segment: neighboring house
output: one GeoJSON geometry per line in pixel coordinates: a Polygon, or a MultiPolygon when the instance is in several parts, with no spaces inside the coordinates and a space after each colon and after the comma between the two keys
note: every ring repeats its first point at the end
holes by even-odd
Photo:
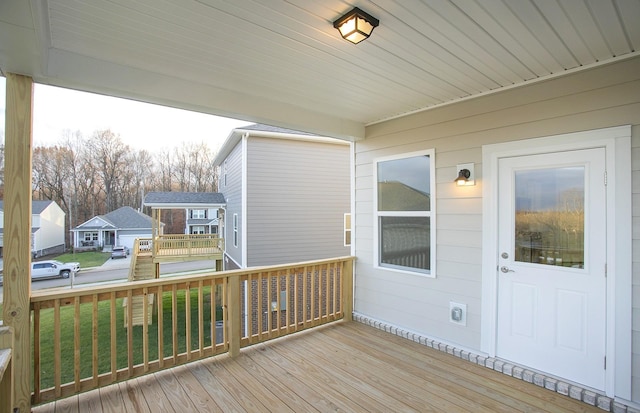
{"type": "Polygon", "coordinates": [[[185,211],[186,218],[185,222],[186,222],[185,234],[218,234],[219,218],[218,220],[219,210],[218,208],[194,207],[196,208],[186,208],[185,211]]]}
{"type": "Polygon", "coordinates": [[[225,208],[225,202],[224,197],[221,193],[205,192],[151,192],[145,195],[144,205],[152,208],[158,210],[162,217],[162,210],[175,210],[184,209],[185,213],[185,234],[219,234],[219,212],[225,208]]]}
{"type": "MultiPolygon", "coordinates": [[[[39,257],[45,255],[57,253],[63,253],[65,250],[65,213],[56,202],[49,200],[43,201],[32,201],[31,238],[31,249],[33,257],[39,257]]],[[[2,255],[4,242],[3,237],[4,229],[4,202],[0,200],[0,258],[2,255]]]]}
{"type": "Polygon", "coordinates": [[[350,213],[350,145],[346,142],[301,132],[258,124],[232,130],[213,163],[219,168],[219,191],[224,195],[226,202],[224,221],[225,255],[225,269],[244,268],[252,266],[270,265],[348,255],[350,250],[345,244],[345,214],[350,213]]]}
{"type": "Polygon", "coordinates": [[[124,206],[109,213],[104,215],[98,215],[72,229],[73,237],[73,245],[75,249],[92,248],[104,248],[109,249],[114,246],[125,246],[131,249],[136,238],[151,238],[152,232],[152,218],[128,206],[124,206]]]}

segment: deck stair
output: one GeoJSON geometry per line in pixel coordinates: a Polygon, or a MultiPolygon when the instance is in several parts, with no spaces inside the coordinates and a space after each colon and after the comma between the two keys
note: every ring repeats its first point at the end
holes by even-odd
{"type": "MultiPolygon", "coordinates": [[[[130,282],[156,278],[152,253],[144,245],[148,245],[145,240],[136,239],[132,251],[131,261],[128,278],[130,282]]],[[[132,326],[141,326],[144,322],[143,312],[144,301],[143,297],[137,296],[132,298],[132,326]]],[[[150,294],[147,299],[148,312],[149,316],[147,321],[147,325],[151,325],[153,320],[153,309],[154,295],[150,294]]],[[[124,328],[128,328],[127,315],[128,298],[123,299],[124,315],[124,328]]]]}

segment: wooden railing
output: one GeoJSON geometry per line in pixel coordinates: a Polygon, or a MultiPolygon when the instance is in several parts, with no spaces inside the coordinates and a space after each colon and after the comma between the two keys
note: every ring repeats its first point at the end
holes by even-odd
{"type": "Polygon", "coordinates": [[[178,235],[161,235],[155,238],[153,245],[154,251],[154,257],[165,256],[184,255],[188,256],[207,255],[219,253],[222,254],[224,247],[224,239],[214,234],[180,234],[178,235]]]}
{"type": "Polygon", "coordinates": [[[351,319],[352,305],[352,256],[303,263],[158,279],[57,292],[35,291],[31,298],[33,321],[34,377],[32,403],[36,404],[225,352],[233,357],[238,355],[240,348],[340,319],[351,319]],[[123,302],[131,302],[142,301],[142,326],[133,324],[133,305],[123,306],[123,302]]]}
{"type": "Polygon", "coordinates": [[[152,252],[152,248],[153,242],[151,238],[137,238],[134,243],[134,250],[132,253],[137,256],[141,253],[152,252]]]}
{"type": "Polygon", "coordinates": [[[13,353],[14,343],[13,329],[10,327],[3,327],[0,321],[0,413],[9,413],[13,411],[13,378],[14,374],[13,369],[13,353]]]}

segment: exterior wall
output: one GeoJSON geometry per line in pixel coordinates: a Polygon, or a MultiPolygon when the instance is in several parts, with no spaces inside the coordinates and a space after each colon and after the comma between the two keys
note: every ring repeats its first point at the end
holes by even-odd
{"type": "Polygon", "coordinates": [[[640,57],[586,71],[399,118],[367,127],[366,139],[355,144],[355,232],[356,270],[355,311],[397,326],[477,351],[481,347],[482,209],[482,145],[630,124],[632,128],[633,258],[633,321],[632,400],[640,402],[640,57]],[[373,200],[373,160],[380,157],[417,151],[435,149],[436,174],[437,254],[436,279],[381,270],[374,267],[373,200]],[[457,175],[456,164],[475,162],[476,186],[456,188],[452,182],[457,175]],[[467,303],[467,327],[448,322],[449,301],[467,303]]]}
{"type": "Polygon", "coordinates": [[[42,255],[46,252],[53,252],[64,251],[65,239],[65,215],[62,209],[56,203],[52,203],[38,215],[32,216],[32,227],[40,227],[34,236],[34,249],[38,255],[42,255]],[[39,254],[42,250],[43,254],[39,254]]]}
{"type": "MultiPolygon", "coordinates": [[[[221,170],[219,188],[219,192],[223,194],[227,203],[225,217],[224,233],[226,258],[225,261],[225,268],[230,268],[228,261],[234,261],[237,265],[241,265],[243,261],[242,244],[242,239],[243,235],[242,228],[243,223],[242,208],[242,185],[243,181],[242,176],[243,171],[242,162],[242,140],[230,153],[226,159],[227,171],[226,186],[223,181],[223,170],[221,170]],[[233,215],[238,213],[238,246],[234,248],[233,239],[233,215]]],[[[221,167],[224,168],[224,161],[221,167]]]]}
{"type": "Polygon", "coordinates": [[[247,250],[249,266],[270,265],[349,255],[350,248],[344,246],[343,233],[344,214],[350,212],[350,178],[349,145],[293,140],[278,138],[249,137],[248,141],[247,162],[247,250]]]}

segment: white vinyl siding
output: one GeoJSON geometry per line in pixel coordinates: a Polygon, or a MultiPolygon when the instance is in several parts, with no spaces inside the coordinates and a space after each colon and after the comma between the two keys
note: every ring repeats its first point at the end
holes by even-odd
{"type": "Polygon", "coordinates": [[[226,210],[225,214],[226,224],[224,227],[225,234],[222,235],[227,241],[225,251],[229,258],[237,264],[242,263],[243,257],[243,252],[241,248],[233,248],[234,231],[233,226],[233,215],[238,214],[238,246],[242,241],[242,233],[241,228],[243,224],[242,211],[242,142],[239,142],[233,149],[223,162],[227,184],[223,187],[222,192],[226,201],[226,210]]]}
{"type": "Polygon", "coordinates": [[[355,143],[355,204],[354,229],[357,287],[355,291],[355,312],[465,348],[481,351],[482,235],[482,186],[491,183],[483,182],[482,145],[492,144],[628,124],[632,124],[633,258],[633,285],[627,285],[633,293],[632,393],[634,402],[640,401],[640,60],[636,58],[559,78],[450,105],[371,125],[366,128],[366,138],[355,143]],[[374,249],[374,159],[434,148],[437,159],[435,172],[437,199],[437,278],[417,277],[388,271],[376,267],[374,249]],[[475,163],[475,185],[457,187],[453,182],[457,175],[456,164],[475,163]],[[467,327],[449,323],[449,305],[451,301],[467,304],[467,327]]]}
{"type": "Polygon", "coordinates": [[[350,178],[349,145],[295,140],[280,138],[265,138],[252,136],[248,138],[247,183],[247,262],[248,266],[278,264],[348,255],[350,251],[344,244],[343,222],[344,214],[350,212],[350,178]]]}

